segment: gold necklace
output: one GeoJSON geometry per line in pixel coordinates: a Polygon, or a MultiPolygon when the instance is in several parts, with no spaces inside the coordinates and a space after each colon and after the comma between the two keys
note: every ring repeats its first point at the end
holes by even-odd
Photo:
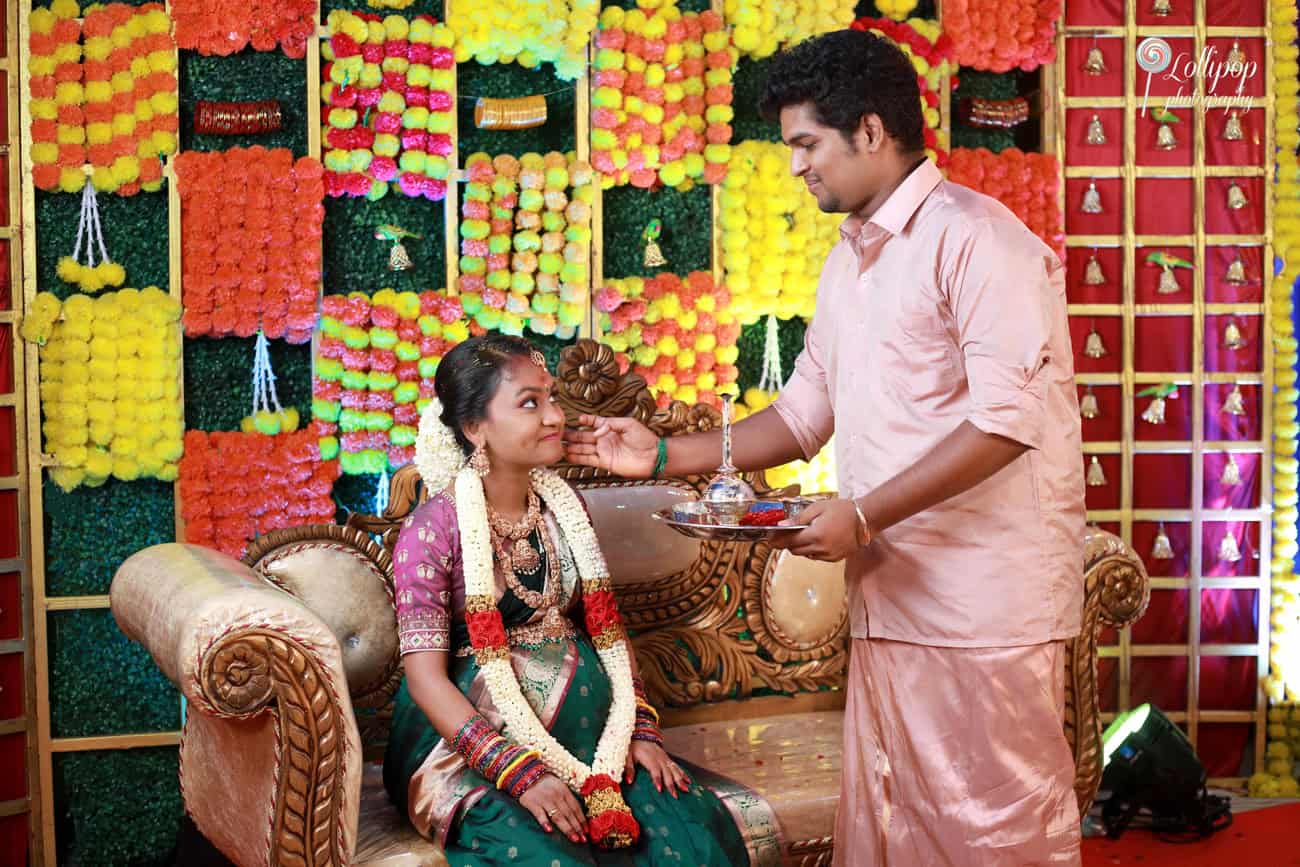
{"type": "Polygon", "coordinates": [[[506,570],[505,579],[507,586],[517,598],[536,611],[545,613],[549,619],[552,611],[558,613],[558,601],[561,583],[558,576],[558,558],[544,525],[540,525],[538,530],[542,545],[546,553],[546,573],[543,577],[542,591],[536,591],[524,586],[514,570],[506,570]]]}
{"type": "Polygon", "coordinates": [[[537,569],[541,558],[528,542],[528,536],[541,525],[540,501],[531,487],[528,493],[526,515],[520,523],[513,523],[503,518],[489,505],[487,509],[494,553],[508,574],[518,571],[528,574],[537,569]]]}

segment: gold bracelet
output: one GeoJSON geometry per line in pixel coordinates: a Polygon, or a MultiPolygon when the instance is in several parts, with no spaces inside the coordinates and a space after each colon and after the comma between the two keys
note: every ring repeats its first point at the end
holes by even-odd
{"type": "Polygon", "coordinates": [[[852,502],[858,518],[859,526],[859,543],[860,547],[864,547],[869,546],[873,538],[873,534],[869,524],[861,508],[855,498],[852,502]]]}

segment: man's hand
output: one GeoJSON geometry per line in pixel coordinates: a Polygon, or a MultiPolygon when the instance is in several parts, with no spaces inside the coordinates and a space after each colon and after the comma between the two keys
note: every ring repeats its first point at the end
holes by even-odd
{"type": "Polygon", "coordinates": [[[859,548],[859,520],[853,501],[845,499],[829,499],[815,502],[800,512],[797,519],[799,523],[810,524],[807,530],[774,533],[771,541],[772,547],[788,549],[793,553],[811,559],[829,562],[836,562],[844,559],[859,548]]]}
{"type": "Polygon", "coordinates": [[[612,474],[631,479],[643,479],[651,477],[657,456],[658,436],[633,418],[581,415],[578,422],[592,430],[566,430],[565,435],[566,459],[572,464],[596,467],[612,474]]]}

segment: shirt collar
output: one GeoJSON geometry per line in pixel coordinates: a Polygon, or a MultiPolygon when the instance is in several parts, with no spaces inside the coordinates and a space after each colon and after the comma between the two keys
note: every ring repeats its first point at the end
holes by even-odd
{"type": "Polygon", "coordinates": [[[892,235],[901,234],[920,206],[942,180],[942,175],[932,160],[927,158],[916,167],[890,195],[868,221],[855,214],[850,214],[842,223],[840,228],[841,238],[852,241],[861,241],[882,232],[892,235]]]}

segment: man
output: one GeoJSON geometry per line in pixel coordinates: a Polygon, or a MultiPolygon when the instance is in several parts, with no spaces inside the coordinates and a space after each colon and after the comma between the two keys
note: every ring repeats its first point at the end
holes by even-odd
{"type": "MultiPolygon", "coordinates": [[[[821,275],[816,311],[794,373],[774,405],[735,427],[734,463],[748,471],[814,456],[835,432],[840,497],[815,504],[803,513],[811,528],[780,535],[780,544],[805,557],[846,563],[852,643],[845,721],[842,793],[836,827],[836,865],[1033,865],[1079,864],[1079,818],[1072,789],[1073,765],[1063,731],[1064,642],[1081,629],[1084,514],[1080,430],[1060,261],[999,202],[945,181],[924,154],[920,95],[911,62],[888,40],[857,31],[839,31],[803,43],[776,58],[763,95],[764,114],[779,117],[795,176],[802,177],[823,211],[849,214],[821,275]]],[[[708,472],[719,464],[720,436],[715,432],[661,441],[632,419],[589,418],[569,436],[568,459],[630,477],[708,472]]]]}

